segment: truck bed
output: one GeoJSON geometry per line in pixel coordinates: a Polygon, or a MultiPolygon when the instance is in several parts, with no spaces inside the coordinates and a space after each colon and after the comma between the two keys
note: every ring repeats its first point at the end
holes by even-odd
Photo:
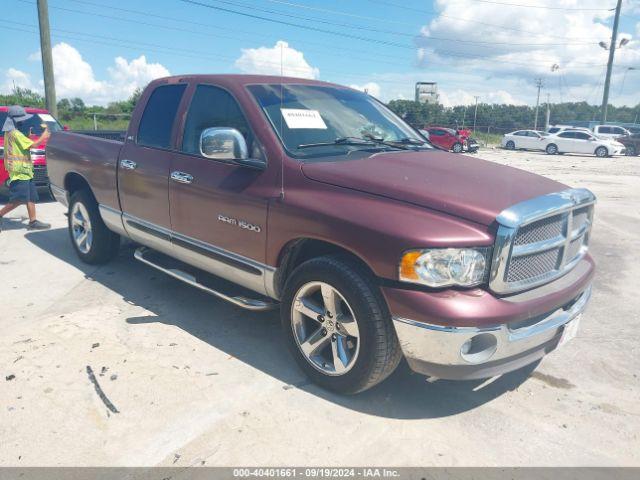
{"type": "Polygon", "coordinates": [[[46,151],[50,180],[52,185],[68,190],[68,185],[64,182],[69,182],[72,177],[78,179],[78,176],[90,185],[98,203],[119,210],[119,205],[117,189],[117,164],[123,141],[102,138],[69,132],[54,132],[48,142],[46,151]]]}

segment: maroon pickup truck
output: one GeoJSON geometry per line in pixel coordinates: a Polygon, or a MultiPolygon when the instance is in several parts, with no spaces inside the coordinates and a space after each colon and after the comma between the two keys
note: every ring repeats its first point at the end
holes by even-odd
{"type": "Polygon", "coordinates": [[[595,263],[587,252],[595,200],[593,194],[518,169],[433,149],[421,136],[379,102],[364,93],[334,84],[292,78],[234,75],[199,75],[164,78],[151,82],[140,99],[123,142],[64,132],[54,133],[47,147],[53,193],[69,209],[68,222],[71,244],[85,263],[105,263],[117,253],[120,237],[127,237],[139,245],[135,258],[178,279],[249,310],[280,309],[284,335],[299,366],[319,385],[343,393],[358,393],[386,379],[404,356],[413,370],[438,379],[474,379],[491,377],[531,364],[575,336],[580,317],[589,299],[595,263]]]}

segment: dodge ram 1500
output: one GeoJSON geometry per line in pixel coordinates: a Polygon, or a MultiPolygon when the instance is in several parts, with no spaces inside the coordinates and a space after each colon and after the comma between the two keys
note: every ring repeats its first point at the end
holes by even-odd
{"type": "Polygon", "coordinates": [[[358,393],[386,379],[404,356],[413,370],[438,379],[471,379],[492,377],[533,363],[574,336],[591,291],[594,263],[587,251],[595,201],[594,194],[531,173],[471,157],[434,150],[423,138],[381,103],[366,94],[334,84],[292,78],[236,75],[193,75],[159,79],[148,85],[135,109],[124,142],[64,132],[54,132],[47,147],[53,193],[67,208],[71,243],[83,262],[105,263],[117,253],[121,236],[140,244],[135,259],[248,310],[279,308],[284,335],[299,366],[319,385],[343,393],[358,393]]]}

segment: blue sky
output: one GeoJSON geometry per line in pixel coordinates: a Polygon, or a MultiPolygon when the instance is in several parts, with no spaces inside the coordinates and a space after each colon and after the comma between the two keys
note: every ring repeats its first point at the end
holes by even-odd
{"type": "MultiPolygon", "coordinates": [[[[607,52],[596,44],[600,41],[609,42],[612,13],[603,8],[615,5],[615,0],[322,0],[193,0],[195,4],[177,0],[130,0],[124,3],[105,0],[49,0],[58,97],[80,96],[88,103],[104,103],[126,97],[134,88],[164,74],[237,72],[278,74],[283,57],[285,74],[310,77],[360,87],[385,100],[412,97],[415,81],[438,81],[443,104],[470,104],[475,94],[488,103],[535,103],[535,78],[544,78],[543,100],[548,94],[552,102],[576,100],[600,103],[607,52]],[[272,19],[267,22],[251,15],[272,19]]],[[[7,92],[14,84],[41,90],[41,71],[35,0],[1,0],[0,37],[4,46],[0,67],[0,92],[7,92]]],[[[611,103],[634,105],[640,103],[640,17],[639,1],[625,0],[620,31],[629,41],[620,51],[612,80],[611,103]]]]}

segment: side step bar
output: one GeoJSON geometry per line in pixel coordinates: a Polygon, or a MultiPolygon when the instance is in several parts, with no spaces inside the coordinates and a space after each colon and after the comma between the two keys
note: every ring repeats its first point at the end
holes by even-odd
{"type": "MultiPolygon", "coordinates": [[[[255,311],[264,311],[276,309],[279,305],[277,302],[266,297],[262,299],[250,298],[246,296],[226,294],[219,290],[206,285],[200,281],[197,276],[180,268],[173,268],[173,266],[162,265],[156,257],[155,261],[148,257],[154,255],[163,257],[165,256],[146,247],[139,247],[134,254],[134,258],[170,276],[202,290],[223,300],[245,309],[255,311]]],[[[182,262],[166,257],[169,263],[174,263],[177,267],[182,262]]],[[[203,276],[213,277],[212,275],[205,272],[201,272],[203,276]]],[[[190,269],[185,263],[185,269],[190,269]]],[[[223,280],[221,282],[229,283],[223,280]]]]}

